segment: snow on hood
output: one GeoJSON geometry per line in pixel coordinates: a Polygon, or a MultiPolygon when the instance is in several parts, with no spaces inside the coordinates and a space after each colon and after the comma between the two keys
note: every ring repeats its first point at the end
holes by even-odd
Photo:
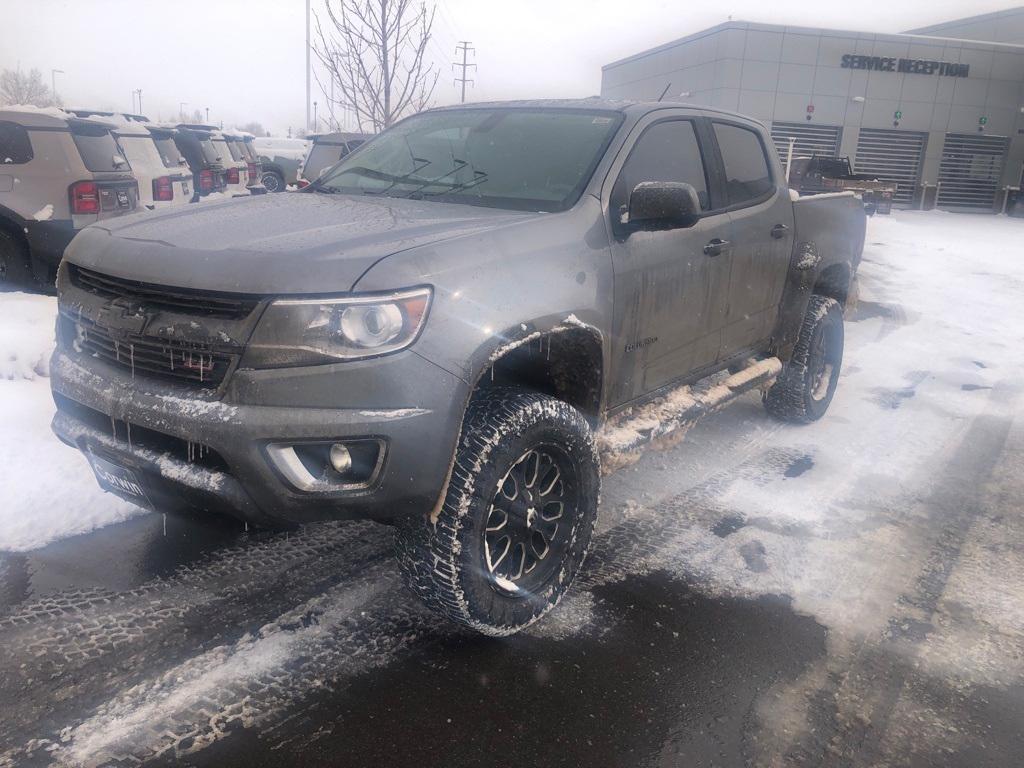
{"type": "Polygon", "coordinates": [[[241,198],[197,206],[193,205],[105,221],[84,230],[67,249],[66,256],[73,263],[129,279],[185,287],[257,293],[304,293],[348,290],[362,274],[378,260],[398,252],[460,236],[478,233],[538,215],[478,207],[381,197],[302,193],[241,198]]]}

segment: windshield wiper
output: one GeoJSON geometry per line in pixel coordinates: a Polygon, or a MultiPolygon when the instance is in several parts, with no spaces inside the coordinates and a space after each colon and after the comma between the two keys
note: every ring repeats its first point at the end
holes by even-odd
{"type": "Polygon", "coordinates": [[[474,187],[486,181],[488,177],[488,173],[481,171],[474,171],[474,178],[468,181],[450,185],[445,189],[435,192],[421,193],[421,197],[435,196],[453,193],[474,187]]]}
{"type": "Polygon", "coordinates": [[[415,196],[423,189],[435,185],[443,179],[461,170],[468,165],[467,161],[452,157],[453,165],[452,169],[441,175],[425,181],[419,186],[409,192],[406,196],[410,198],[415,196]]]}
{"type": "MultiPolygon", "coordinates": [[[[403,175],[398,176],[362,166],[345,170],[340,176],[350,174],[376,180],[390,182],[388,186],[381,190],[361,189],[361,193],[378,195],[386,193],[397,184],[410,180],[417,184],[425,180],[412,176],[431,162],[421,159],[424,164],[403,175]]],[[[324,178],[320,178],[305,189],[330,193],[336,193],[337,189],[327,184],[324,178]]]]}

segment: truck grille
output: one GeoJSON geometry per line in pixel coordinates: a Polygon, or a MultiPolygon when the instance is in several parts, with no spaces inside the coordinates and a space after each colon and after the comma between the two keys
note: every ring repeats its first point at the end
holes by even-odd
{"type": "Polygon", "coordinates": [[[207,344],[158,339],[136,335],[114,336],[105,328],[85,318],[61,317],[65,325],[62,335],[76,351],[92,355],[105,361],[131,370],[133,376],[137,373],[182,382],[195,383],[214,389],[221,385],[237,356],[217,351],[207,344]]]}
{"type": "Polygon", "coordinates": [[[72,283],[78,287],[105,298],[121,298],[159,310],[229,319],[244,319],[257,307],[259,299],[249,295],[199,291],[155,285],[119,278],[74,265],[69,265],[69,273],[72,283]]]}

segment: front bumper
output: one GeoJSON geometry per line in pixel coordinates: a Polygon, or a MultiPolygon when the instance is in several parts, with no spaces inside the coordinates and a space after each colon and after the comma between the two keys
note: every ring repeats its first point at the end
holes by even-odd
{"type": "Polygon", "coordinates": [[[205,399],[187,386],[133,377],[128,369],[57,348],[51,364],[51,382],[58,408],[52,427],[59,439],[84,451],[93,451],[140,474],[157,508],[181,505],[227,512],[258,524],[297,523],[336,518],[389,518],[430,509],[444,488],[468,393],[465,383],[409,350],[374,360],[304,368],[234,371],[220,399],[205,399]],[[303,492],[291,486],[272,464],[266,449],[269,444],[340,440],[371,437],[385,442],[386,452],[376,480],[366,489],[340,492],[303,492]]]}

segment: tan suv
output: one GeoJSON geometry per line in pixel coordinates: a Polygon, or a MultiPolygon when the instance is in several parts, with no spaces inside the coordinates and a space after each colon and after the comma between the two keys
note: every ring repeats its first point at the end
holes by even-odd
{"type": "Polygon", "coordinates": [[[96,119],[80,118],[60,109],[0,108],[0,285],[52,284],[64,249],[78,230],[99,220],[132,212],[138,205],[138,187],[128,162],[112,132],[113,125],[96,119]]]}

